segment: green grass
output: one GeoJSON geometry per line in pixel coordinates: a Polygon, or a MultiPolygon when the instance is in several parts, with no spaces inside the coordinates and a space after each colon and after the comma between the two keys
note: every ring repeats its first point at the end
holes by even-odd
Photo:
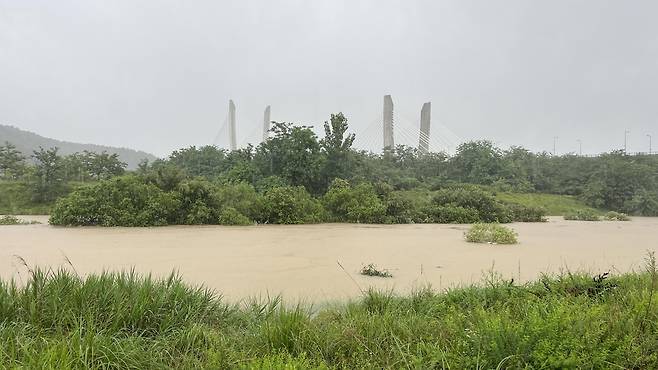
{"type": "Polygon", "coordinates": [[[519,204],[532,207],[541,207],[546,209],[548,215],[553,216],[560,216],[575,210],[587,210],[592,211],[598,214],[602,214],[603,212],[588,206],[582,201],[573,196],[537,193],[513,193],[501,192],[496,194],[496,198],[500,201],[519,204]]]}
{"type": "Polygon", "coordinates": [[[521,285],[490,274],[481,285],[437,292],[427,288],[406,296],[370,291],[357,301],[314,309],[306,305],[283,305],[278,298],[267,301],[250,300],[240,304],[228,304],[208,290],[188,286],[176,274],[160,280],[132,273],[105,273],[82,278],[71,272],[33,270],[21,285],[5,282],[0,285],[0,365],[9,368],[94,368],[117,369],[172,368],[275,368],[297,369],[318,368],[617,368],[658,368],[658,297],[655,293],[658,284],[655,263],[651,258],[647,271],[610,277],[606,275],[564,274],[521,285]]]}
{"type": "MultiPolygon", "coordinates": [[[[48,215],[54,206],[55,202],[41,203],[32,201],[32,193],[29,187],[25,182],[11,181],[0,181],[0,214],[29,215],[48,215]]],[[[70,191],[92,184],[93,182],[86,183],[76,182],[69,182],[70,191]]]]}
{"type": "Polygon", "coordinates": [[[508,244],[514,244],[518,243],[516,232],[510,228],[499,224],[474,224],[464,234],[466,241],[474,243],[508,244]]]}
{"type": "Polygon", "coordinates": [[[18,214],[27,215],[48,214],[53,205],[53,203],[46,204],[33,202],[31,199],[31,193],[27,184],[20,182],[14,182],[0,181],[0,214],[18,214]]]}

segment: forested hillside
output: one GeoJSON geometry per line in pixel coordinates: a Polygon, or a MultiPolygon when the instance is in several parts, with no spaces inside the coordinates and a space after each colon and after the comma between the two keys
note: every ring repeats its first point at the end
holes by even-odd
{"type": "Polygon", "coordinates": [[[34,133],[22,130],[12,126],[4,125],[0,125],[0,145],[8,142],[14,145],[25,157],[30,158],[34,151],[39,149],[39,147],[47,148],[58,147],[60,154],[65,155],[87,151],[97,153],[106,152],[110,154],[117,154],[122,162],[126,163],[128,169],[135,169],[144,158],[152,161],[156,159],[154,155],[141,151],[125,148],[121,148],[90,144],[85,144],[62,141],[41,136],[34,133]]]}

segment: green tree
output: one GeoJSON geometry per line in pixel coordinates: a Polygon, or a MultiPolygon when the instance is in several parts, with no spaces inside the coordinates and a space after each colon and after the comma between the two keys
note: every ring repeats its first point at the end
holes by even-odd
{"type": "Polygon", "coordinates": [[[125,162],[120,161],[118,154],[110,154],[105,151],[99,153],[84,151],[83,154],[83,162],[88,173],[94,178],[98,180],[102,179],[106,179],[123,174],[127,165],[125,162]]]}
{"type": "Polygon", "coordinates": [[[287,182],[295,186],[304,186],[310,193],[318,194],[322,191],[321,170],[323,166],[323,157],[317,137],[310,127],[304,126],[295,126],[289,123],[275,123],[271,131],[275,135],[257,147],[254,159],[260,172],[265,177],[276,175],[282,178],[287,182]]]}
{"type": "Polygon", "coordinates": [[[209,179],[217,177],[223,172],[227,170],[230,164],[227,158],[227,154],[226,150],[218,148],[214,146],[203,146],[198,148],[194,146],[174,151],[169,157],[170,162],[183,169],[191,176],[202,176],[209,179]]]}
{"type": "Polygon", "coordinates": [[[38,151],[34,151],[33,157],[35,161],[36,168],[34,181],[32,183],[34,200],[38,202],[47,202],[55,200],[58,196],[65,192],[66,186],[64,171],[64,167],[62,157],[58,155],[58,147],[47,149],[40,147],[38,151]]]}
{"type": "Polygon", "coordinates": [[[267,191],[260,200],[261,202],[260,206],[259,219],[260,223],[286,224],[293,224],[314,223],[323,221],[325,218],[324,210],[319,202],[315,199],[301,186],[291,187],[293,186],[273,188],[267,191]]]}
{"type": "Polygon", "coordinates": [[[24,173],[26,169],[25,157],[21,153],[14,145],[5,141],[4,145],[0,146],[0,178],[11,180],[15,180],[21,177],[24,173]]]}
{"type": "Polygon", "coordinates": [[[63,165],[64,169],[64,176],[66,180],[71,181],[84,181],[89,179],[89,174],[86,167],[85,158],[84,154],[78,153],[73,153],[62,158],[63,165]]]}
{"type": "Polygon", "coordinates": [[[337,178],[348,178],[350,174],[350,160],[351,148],[355,139],[355,134],[346,134],[348,127],[348,119],[341,113],[336,114],[332,114],[329,121],[324,123],[325,137],[320,140],[320,145],[326,156],[326,161],[322,173],[323,179],[327,184],[337,178]]]}
{"type": "Polygon", "coordinates": [[[649,165],[637,162],[634,158],[620,151],[604,155],[599,158],[599,166],[592,173],[581,196],[590,205],[597,207],[630,213],[637,213],[650,215],[652,206],[644,206],[655,202],[651,194],[656,192],[657,184],[655,172],[649,165]]]}
{"type": "Polygon", "coordinates": [[[161,189],[165,191],[171,191],[177,188],[179,184],[187,178],[187,176],[184,170],[168,161],[158,159],[154,161],[145,173],[140,175],[146,182],[154,184],[161,189]]]}
{"type": "Polygon", "coordinates": [[[323,204],[332,217],[334,221],[368,223],[374,223],[383,222],[386,212],[386,207],[378,197],[376,192],[371,184],[363,183],[357,185],[353,187],[346,181],[342,179],[335,179],[332,183],[329,189],[322,199],[323,204]]]}
{"type": "Polygon", "coordinates": [[[453,174],[459,181],[477,184],[490,184],[500,178],[501,164],[501,150],[493,145],[490,141],[482,140],[464,143],[458,146],[455,156],[451,160],[453,174]]]}

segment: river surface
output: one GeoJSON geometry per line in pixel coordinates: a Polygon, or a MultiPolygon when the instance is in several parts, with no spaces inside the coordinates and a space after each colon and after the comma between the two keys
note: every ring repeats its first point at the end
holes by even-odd
{"type": "MultiPolygon", "coordinates": [[[[635,218],[630,222],[590,222],[568,221],[553,217],[547,223],[519,223],[508,225],[518,232],[520,244],[510,246],[466,243],[462,235],[469,225],[361,225],[357,224],[277,225],[239,227],[221,226],[176,226],[147,228],[55,227],[47,225],[0,226],[0,278],[24,280],[26,270],[19,260],[18,255],[31,266],[71,268],[66,261],[67,257],[79,274],[109,270],[131,269],[160,276],[176,270],[190,283],[206,285],[232,301],[253,297],[263,297],[281,294],[286,300],[331,301],[357,297],[367,288],[392,289],[402,293],[429,284],[438,289],[481,282],[484,275],[494,270],[505,278],[525,281],[536,278],[542,273],[557,273],[561,271],[584,271],[594,274],[608,271],[615,273],[642,269],[648,250],[658,250],[658,218],[635,218]],[[370,263],[390,271],[394,278],[365,277],[358,274],[361,267],[370,263]]],[[[26,216],[46,223],[48,217],[26,216]]]]}

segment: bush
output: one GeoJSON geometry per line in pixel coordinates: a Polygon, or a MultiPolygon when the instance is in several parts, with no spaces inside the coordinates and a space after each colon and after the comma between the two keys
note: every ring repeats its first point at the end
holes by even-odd
{"type": "Polygon", "coordinates": [[[50,218],[50,224],[57,225],[141,226],[156,226],[172,224],[222,224],[239,225],[252,224],[259,212],[259,196],[249,184],[236,184],[219,187],[203,179],[182,180],[172,191],[165,192],[147,179],[129,176],[104,181],[74,192],[69,196],[61,199],[57,204],[50,218]]]}
{"type": "Polygon", "coordinates": [[[273,188],[266,192],[260,200],[259,215],[258,221],[263,223],[284,224],[292,224],[315,223],[325,220],[325,212],[321,205],[316,199],[312,198],[303,186],[294,187],[288,186],[273,188]]]}
{"type": "Polygon", "coordinates": [[[179,184],[176,190],[176,194],[180,205],[178,211],[179,212],[178,219],[176,223],[181,224],[193,225],[216,224],[219,218],[220,203],[216,193],[216,187],[206,180],[201,179],[185,180],[179,184]]]}
{"type": "Polygon", "coordinates": [[[220,186],[217,190],[216,196],[221,208],[233,208],[238,212],[252,220],[258,218],[259,208],[259,200],[260,196],[256,192],[253,186],[246,183],[239,183],[220,186]]]}
{"type": "MultiPolygon", "coordinates": [[[[496,200],[492,194],[476,187],[470,186],[463,186],[458,188],[448,188],[437,191],[433,198],[433,204],[438,207],[447,207],[453,212],[458,215],[468,215],[477,214],[477,219],[468,222],[492,222],[507,223],[512,221],[511,215],[508,209],[503,204],[496,200]],[[465,209],[469,211],[460,210],[465,209]]],[[[459,220],[448,220],[449,223],[464,223],[459,220]]],[[[442,211],[440,212],[444,214],[450,214],[442,211]]],[[[436,211],[431,212],[436,214],[436,211]]]]}
{"type": "Polygon", "coordinates": [[[0,225],[22,225],[33,224],[37,224],[40,222],[34,221],[26,221],[19,219],[19,218],[12,215],[3,215],[5,216],[0,216],[0,225]]]}
{"type": "Polygon", "coordinates": [[[10,215],[0,216],[0,225],[17,225],[22,223],[21,220],[14,216],[10,215]]]}
{"type": "Polygon", "coordinates": [[[603,216],[605,220],[612,221],[630,221],[630,219],[626,214],[612,211],[611,211],[609,212],[608,212],[603,216]]]}
{"type": "Polygon", "coordinates": [[[329,189],[322,199],[322,202],[334,221],[349,222],[377,223],[383,221],[387,209],[378,197],[373,186],[369,184],[363,183],[352,187],[347,181],[340,179],[335,179],[332,183],[329,189]]]}
{"type": "Polygon", "coordinates": [[[180,199],[173,194],[164,192],[155,185],[146,183],[142,180],[132,176],[126,176],[103,181],[91,186],[82,188],[59,200],[53,210],[49,222],[54,225],[79,226],[88,225],[111,226],[154,226],[165,225],[178,222],[178,216],[181,205],[180,199]]]}
{"type": "Polygon", "coordinates": [[[282,178],[278,176],[269,176],[264,178],[263,178],[256,182],[255,187],[258,192],[265,192],[273,188],[287,186],[291,185],[282,178]]]}
{"type": "Polygon", "coordinates": [[[465,234],[465,238],[467,242],[498,244],[517,244],[517,233],[513,230],[504,226],[496,224],[474,224],[465,234]]]}
{"type": "Polygon", "coordinates": [[[425,210],[429,208],[429,203],[430,199],[428,195],[421,192],[413,191],[394,191],[385,195],[383,201],[386,208],[386,223],[402,224],[427,222],[431,221],[425,210]]]}
{"type": "Polygon", "coordinates": [[[644,216],[658,216],[658,192],[654,191],[642,190],[636,193],[631,199],[624,203],[624,208],[628,213],[644,216]]]}
{"type": "Polygon", "coordinates": [[[254,222],[234,208],[230,207],[225,207],[221,212],[218,221],[219,224],[224,225],[253,225],[254,222]]]}
{"type": "Polygon", "coordinates": [[[539,207],[525,206],[520,204],[510,203],[506,205],[511,215],[513,221],[520,222],[546,222],[547,220],[545,216],[547,212],[545,208],[539,207]]]}
{"type": "Polygon", "coordinates": [[[466,208],[458,206],[433,206],[428,211],[428,215],[431,222],[438,223],[452,223],[465,224],[481,222],[481,220],[478,211],[472,208],[466,208]]]}
{"type": "Polygon", "coordinates": [[[384,269],[380,270],[375,265],[371,263],[363,267],[360,271],[361,275],[377,277],[393,277],[393,276],[388,270],[384,269]]]}
{"type": "Polygon", "coordinates": [[[564,215],[564,220],[590,221],[600,221],[600,217],[593,211],[585,209],[581,209],[583,210],[578,210],[570,212],[564,215]]]}

